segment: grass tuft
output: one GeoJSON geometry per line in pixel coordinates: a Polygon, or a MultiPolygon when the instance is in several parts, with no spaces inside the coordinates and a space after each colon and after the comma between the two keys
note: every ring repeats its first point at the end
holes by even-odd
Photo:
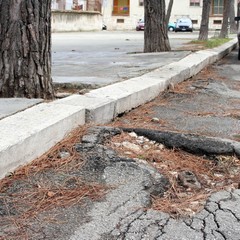
{"type": "Polygon", "coordinates": [[[219,46],[231,40],[230,38],[211,38],[209,39],[204,41],[202,40],[194,40],[190,42],[193,44],[198,44],[202,45],[206,48],[214,48],[219,46]]]}

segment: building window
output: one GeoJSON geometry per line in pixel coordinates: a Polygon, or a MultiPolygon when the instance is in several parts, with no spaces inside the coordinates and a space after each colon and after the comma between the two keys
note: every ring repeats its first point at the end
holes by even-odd
{"type": "Polygon", "coordinates": [[[139,0],[139,6],[144,6],[144,0],[139,0]]]}
{"type": "Polygon", "coordinates": [[[117,23],[124,23],[124,19],[117,19],[117,23]]]}
{"type": "Polygon", "coordinates": [[[193,20],[192,18],[192,24],[198,24],[198,20],[193,20]]]}
{"type": "Polygon", "coordinates": [[[190,6],[200,6],[200,0],[190,0],[190,6]]]}
{"type": "Polygon", "coordinates": [[[215,15],[223,15],[224,1],[225,0],[212,0],[212,14],[215,15]]]}
{"type": "Polygon", "coordinates": [[[213,24],[221,25],[222,23],[222,21],[220,20],[213,20],[213,24]]]}
{"type": "Polygon", "coordinates": [[[124,15],[128,16],[129,14],[129,9],[130,5],[129,4],[129,0],[114,0],[113,3],[113,15],[124,15]]]}

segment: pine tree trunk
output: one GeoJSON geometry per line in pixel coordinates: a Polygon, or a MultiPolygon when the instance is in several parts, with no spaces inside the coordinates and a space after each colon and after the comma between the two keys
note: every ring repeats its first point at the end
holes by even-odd
{"type": "Polygon", "coordinates": [[[199,36],[198,40],[208,40],[209,21],[210,8],[211,4],[211,0],[203,0],[202,16],[200,29],[199,36]]]}
{"type": "Polygon", "coordinates": [[[230,20],[230,32],[233,33],[237,33],[237,25],[235,21],[235,8],[234,6],[235,2],[234,0],[230,0],[230,16],[229,14],[230,20]]]}
{"type": "Polygon", "coordinates": [[[224,5],[223,20],[222,26],[220,34],[220,36],[218,37],[223,38],[227,38],[228,36],[228,24],[230,9],[230,1],[233,1],[231,0],[226,0],[228,1],[224,1],[224,5]]]}
{"type": "Polygon", "coordinates": [[[166,18],[166,21],[167,25],[168,25],[170,18],[172,10],[172,8],[174,0],[170,0],[168,6],[166,18]]]}
{"type": "Polygon", "coordinates": [[[144,1],[145,17],[144,41],[144,52],[157,52],[170,51],[170,46],[167,29],[165,10],[165,0],[146,0],[148,1],[144,1]]]}
{"type": "Polygon", "coordinates": [[[39,98],[53,98],[53,90],[51,76],[51,0],[0,0],[0,97],[16,97],[39,98]]]}
{"type": "MultiPolygon", "coordinates": [[[[240,16],[240,3],[238,0],[237,9],[237,16],[240,16]]],[[[237,30],[239,30],[239,21],[237,21],[237,30]]]]}

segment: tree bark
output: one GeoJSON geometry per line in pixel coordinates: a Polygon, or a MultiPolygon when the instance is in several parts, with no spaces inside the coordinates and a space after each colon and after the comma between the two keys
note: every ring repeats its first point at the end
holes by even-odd
{"type": "Polygon", "coordinates": [[[0,97],[15,97],[38,98],[43,98],[48,99],[53,98],[53,91],[51,75],[51,0],[0,0],[0,83],[0,97]]]}
{"type": "Polygon", "coordinates": [[[170,0],[168,6],[166,18],[166,21],[167,25],[168,25],[170,18],[172,10],[172,8],[174,0],[170,0]]]}
{"type": "Polygon", "coordinates": [[[227,38],[228,36],[228,24],[230,9],[230,2],[233,0],[225,0],[224,3],[223,19],[222,26],[220,34],[220,36],[218,37],[223,38],[227,38]]]}
{"type": "Polygon", "coordinates": [[[233,33],[237,33],[237,25],[235,21],[235,8],[234,6],[235,2],[234,0],[230,0],[230,10],[229,14],[230,20],[230,32],[233,33]]]}
{"type": "Polygon", "coordinates": [[[144,0],[145,18],[144,43],[144,52],[157,52],[170,51],[170,45],[168,36],[166,19],[165,10],[165,0],[146,0],[145,2],[144,0]]]}
{"type": "Polygon", "coordinates": [[[210,8],[211,4],[211,0],[203,0],[202,15],[200,30],[198,40],[208,40],[209,21],[210,8]]]}
{"type": "MultiPolygon", "coordinates": [[[[240,0],[238,0],[237,9],[237,16],[240,16],[240,0]]],[[[239,30],[239,21],[237,21],[237,30],[239,30]]]]}

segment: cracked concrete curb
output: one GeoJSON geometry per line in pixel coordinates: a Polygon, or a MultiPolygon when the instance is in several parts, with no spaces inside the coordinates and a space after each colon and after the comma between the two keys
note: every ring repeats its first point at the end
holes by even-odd
{"type": "Polygon", "coordinates": [[[106,123],[110,121],[120,114],[143,104],[155,98],[170,85],[173,85],[191,77],[208,65],[220,59],[237,46],[237,38],[217,48],[210,50],[204,50],[191,54],[179,61],[160,68],[153,71],[142,76],[134,78],[91,91],[84,95],[73,95],[69,97],[49,103],[43,103],[4,119],[0,120],[0,131],[4,137],[0,141],[0,178],[3,178],[7,173],[12,171],[22,164],[24,164],[42,155],[75,128],[88,122],[101,123],[106,123]]]}

